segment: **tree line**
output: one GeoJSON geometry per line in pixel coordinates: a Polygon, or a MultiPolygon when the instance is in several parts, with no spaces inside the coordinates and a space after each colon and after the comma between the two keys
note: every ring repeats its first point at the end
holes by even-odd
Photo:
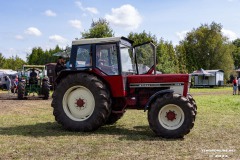
{"type": "MultiPolygon", "coordinates": [[[[135,45],[148,41],[152,41],[157,47],[157,69],[163,73],[190,73],[201,68],[206,69],[220,69],[224,70],[226,80],[232,73],[233,75],[235,69],[240,67],[240,39],[237,39],[232,42],[226,37],[222,34],[222,25],[214,22],[210,24],[203,24],[199,27],[193,29],[187,33],[184,39],[180,41],[178,45],[173,45],[171,41],[166,41],[162,38],[158,40],[156,36],[150,32],[148,33],[145,31],[138,33],[130,32],[127,38],[133,40],[135,45]]],[[[0,52],[0,68],[10,68],[16,70],[17,68],[21,68],[21,64],[30,64],[41,65],[57,61],[57,57],[53,56],[54,53],[62,51],[63,49],[56,45],[55,49],[51,49],[45,51],[40,47],[33,48],[31,53],[27,57],[27,61],[25,62],[18,57],[4,58],[0,52]]],[[[114,37],[114,32],[106,20],[101,18],[98,20],[91,23],[90,29],[81,33],[81,38],[93,38],[114,37]]]]}

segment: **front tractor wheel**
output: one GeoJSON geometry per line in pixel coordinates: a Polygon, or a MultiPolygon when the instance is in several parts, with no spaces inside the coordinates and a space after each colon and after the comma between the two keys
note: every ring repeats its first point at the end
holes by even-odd
{"type": "Polygon", "coordinates": [[[50,88],[49,81],[43,81],[42,86],[42,90],[43,98],[44,100],[48,100],[50,91],[50,88]]]}
{"type": "Polygon", "coordinates": [[[67,129],[73,131],[93,131],[97,129],[101,126],[105,124],[111,110],[110,107],[110,98],[106,86],[95,76],[84,73],[69,75],[59,83],[53,95],[52,107],[54,108],[53,113],[57,122],[61,124],[67,129]]]}
{"type": "Polygon", "coordinates": [[[152,103],[148,112],[148,119],[150,127],[157,135],[166,138],[181,138],[185,135],[188,134],[193,127],[194,125],[195,116],[194,109],[191,103],[186,98],[181,96],[181,95],[170,93],[171,94],[166,94],[162,97],[156,98],[154,102],[152,103]]]}
{"type": "Polygon", "coordinates": [[[17,95],[18,93],[18,98],[19,100],[23,100],[25,96],[25,82],[19,82],[18,85],[18,90],[17,95]]]}

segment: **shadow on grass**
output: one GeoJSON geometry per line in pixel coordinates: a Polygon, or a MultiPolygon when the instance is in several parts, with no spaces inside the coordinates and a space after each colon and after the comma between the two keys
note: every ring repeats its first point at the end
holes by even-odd
{"type": "MultiPolygon", "coordinates": [[[[48,122],[46,123],[40,123],[33,125],[29,125],[10,127],[0,127],[0,135],[9,135],[7,136],[16,135],[34,137],[64,136],[88,136],[107,135],[111,135],[118,136],[119,141],[120,140],[132,140],[136,141],[143,140],[149,141],[154,140],[154,141],[159,140],[171,141],[176,139],[164,139],[156,136],[151,130],[148,126],[136,126],[131,129],[115,125],[103,126],[101,127],[97,130],[93,132],[74,132],[68,131],[66,130],[55,122],[48,122]]],[[[183,140],[181,139],[177,139],[177,140],[183,140]]]]}

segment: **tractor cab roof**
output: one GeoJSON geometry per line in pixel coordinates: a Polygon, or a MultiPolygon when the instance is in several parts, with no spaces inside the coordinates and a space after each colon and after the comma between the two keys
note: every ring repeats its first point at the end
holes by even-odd
{"type": "Polygon", "coordinates": [[[82,39],[76,40],[72,42],[72,45],[88,44],[93,44],[106,43],[110,43],[119,42],[123,40],[129,42],[132,46],[133,42],[133,41],[125,37],[108,37],[106,38],[96,38],[82,39]]]}

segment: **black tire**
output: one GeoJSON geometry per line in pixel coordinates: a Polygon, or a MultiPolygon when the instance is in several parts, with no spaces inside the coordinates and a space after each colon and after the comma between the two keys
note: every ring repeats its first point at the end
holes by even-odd
{"type": "Polygon", "coordinates": [[[85,73],[79,73],[77,74],[69,75],[63,79],[61,81],[57,86],[56,90],[54,91],[52,104],[53,110],[53,115],[55,116],[55,120],[60,124],[62,124],[65,129],[72,131],[82,131],[86,132],[89,131],[93,131],[104,125],[111,111],[109,94],[107,89],[103,82],[96,77],[92,75],[85,73]]]}
{"type": "Polygon", "coordinates": [[[42,86],[42,95],[44,96],[43,99],[46,100],[49,98],[50,87],[49,82],[50,81],[43,81],[42,86]]]}
{"type": "Polygon", "coordinates": [[[181,95],[171,93],[167,93],[169,94],[166,94],[161,97],[156,98],[152,104],[150,106],[148,113],[148,119],[150,127],[156,134],[158,136],[166,138],[181,138],[185,135],[189,133],[192,128],[193,128],[195,119],[194,109],[192,105],[187,98],[181,96],[181,95]]]}
{"type": "Polygon", "coordinates": [[[20,100],[24,99],[25,93],[25,83],[23,82],[19,82],[18,85],[18,93],[17,91],[18,95],[18,99],[20,100]]]}
{"type": "Polygon", "coordinates": [[[194,109],[195,117],[197,114],[197,107],[195,99],[191,96],[193,95],[191,95],[189,93],[188,98],[194,109]]]}
{"type": "Polygon", "coordinates": [[[14,93],[14,87],[11,88],[11,93],[14,93]]]}
{"type": "Polygon", "coordinates": [[[106,125],[111,125],[115,123],[120,119],[121,119],[124,114],[125,113],[111,113],[106,122],[106,125]]]}

